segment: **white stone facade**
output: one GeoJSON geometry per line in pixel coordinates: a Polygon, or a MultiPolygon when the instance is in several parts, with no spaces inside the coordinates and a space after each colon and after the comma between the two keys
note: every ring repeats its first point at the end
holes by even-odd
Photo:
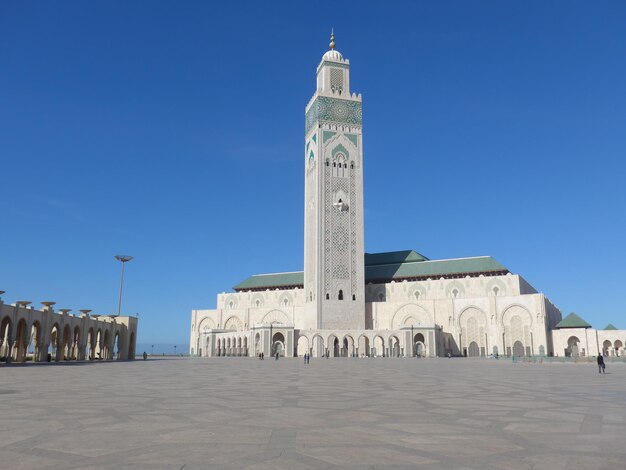
{"type": "Polygon", "coordinates": [[[556,356],[577,357],[596,356],[599,354],[610,357],[626,357],[626,330],[599,330],[591,328],[564,328],[554,330],[552,333],[554,345],[554,352],[556,356]]]}
{"type": "MultiPolygon", "coordinates": [[[[520,276],[512,273],[489,257],[432,261],[414,252],[397,252],[369,255],[364,254],[363,194],[362,97],[350,92],[350,64],[334,47],[334,37],[317,70],[317,90],[307,106],[305,120],[304,271],[253,276],[235,287],[236,292],[219,294],[215,310],[192,310],[189,353],[202,356],[248,356],[281,354],[287,356],[302,355],[307,352],[314,356],[426,356],[551,355],[564,346],[561,333],[552,334],[562,314],[542,293],[538,292],[520,276]]],[[[610,347],[621,347],[616,336],[610,347]]]]}
{"type": "Polygon", "coordinates": [[[546,355],[552,352],[551,330],[561,318],[559,311],[544,295],[535,291],[518,275],[509,274],[501,276],[483,276],[458,279],[441,279],[411,282],[407,281],[365,285],[366,304],[362,314],[364,327],[320,329],[301,320],[306,304],[303,288],[228,293],[218,294],[218,308],[214,310],[194,310],[192,314],[191,353],[206,356],[235,354],[240,355],[271,354],[269,339],[261,337],[255,342],[256,334],[275,325],[276,331],[293,332],[293,338],[283,335],[288,341],[284,354],[288,356],[304,354],[307,350],[315,356],[327,351],[330,356],[381,355],[411,356],[420,353],[427,356],[461,355],[486,356],[491,354],[546,355]],[[319,335],[323,340],[323,346],[313,345],[313,338],[319,335]],[[339,349],[335,347],[334,338],[339,339],[339,349]],[[230,341],[231,346],[224,345],[221,340],[230,341]]]}

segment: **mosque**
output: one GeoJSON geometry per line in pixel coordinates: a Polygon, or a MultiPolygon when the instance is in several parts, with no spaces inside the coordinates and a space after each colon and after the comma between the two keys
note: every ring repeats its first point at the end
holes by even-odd
{"type": "Polygon", "coordinates": [[[304,271],[252,275],[233,287],[234,292],[218,294],[216,309],[191,311],[190,354],[200,356],[271,356],[277,353],[285,357],[301,356],[308,352],[314,357],[377,357],[509,356],[596,355],[601,349],[608,355],[622,355],[626,334],[625,330],[595,330],[574,313],[563,320],[559,309],[525,280],[489,256],[433,260],[413,250],[378,253],[364,253],[362,115],[362,96],[350,90],[350,63],[335,47],[335,36],[331,34],[330,49],[323,56],[317,68],[317,88],[305,111],[304,169],[305,177],[304,212],[304,271]]]}

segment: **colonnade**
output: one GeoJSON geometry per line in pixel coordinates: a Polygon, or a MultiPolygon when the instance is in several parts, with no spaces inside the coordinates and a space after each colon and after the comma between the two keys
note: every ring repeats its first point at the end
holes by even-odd
{"type": "Polygon", "coordinates": [[[98,315],[90,315],[91,310],[82,309],[79,316],[70,315],[71,309],[60,309],[57,313],[54,309],[55,302],[46,301],[42,302],[43,307],[39,310],[33,308],[30,301],[18,301],[11,305],[6,305],[0,296],[0,362],[54,362],[91,360],[134,359],[136,343],[137,321],[136,317],[121,317],[98,315]]]}

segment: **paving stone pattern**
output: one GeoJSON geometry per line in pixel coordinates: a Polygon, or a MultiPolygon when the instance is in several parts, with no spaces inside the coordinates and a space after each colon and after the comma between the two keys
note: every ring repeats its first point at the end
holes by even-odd
{"type": "Polygon", "coordinates": [[[217,468],[278,469],[366,468],[371,469],[625,469],[626,455],[626,363],[608,364],[606,375],[599,375],[594,364],[514,364],[508,359],[314,359],[306,366],[300,359],[166,358],[135,362],[12,366],[0,368],[0,469],[194,469],[217,468]]]}

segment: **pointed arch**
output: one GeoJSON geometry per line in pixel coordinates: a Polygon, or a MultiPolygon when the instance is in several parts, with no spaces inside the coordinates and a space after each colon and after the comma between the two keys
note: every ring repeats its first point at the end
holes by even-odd
{"type": "Polygon", "coordinates": [[[280,324],[287,325],[291,323],[288,315],[281,310],[275,309],[267,313],[263,318],[261,323],[265,324],[269,323],[274,324],[280,324]]]}
{"type": "Polygon", "coordinates": [[[224,329],[227,330],[243,331],[243,324],[242,320],[237,317],[236,315],[232,315],[225,321],[224,325],[224,329]]]}
{"type": "Polygon", "coordinates": [[[421,306],[414,303],[410,303],[404,305],[397,310],[393,316],[391,322],[391,329],[399,329],[404,326],[432,326],[434,323],[432,316],[426,309],[421,306]]]}
{"type": "Polygon", "coordinates": [[[197,330],[199,333],[205,330],[212,329],[216,329],[216,325],[215,321],[211,318],[209,317],[205,317],[199,322],[197,330]]]}

